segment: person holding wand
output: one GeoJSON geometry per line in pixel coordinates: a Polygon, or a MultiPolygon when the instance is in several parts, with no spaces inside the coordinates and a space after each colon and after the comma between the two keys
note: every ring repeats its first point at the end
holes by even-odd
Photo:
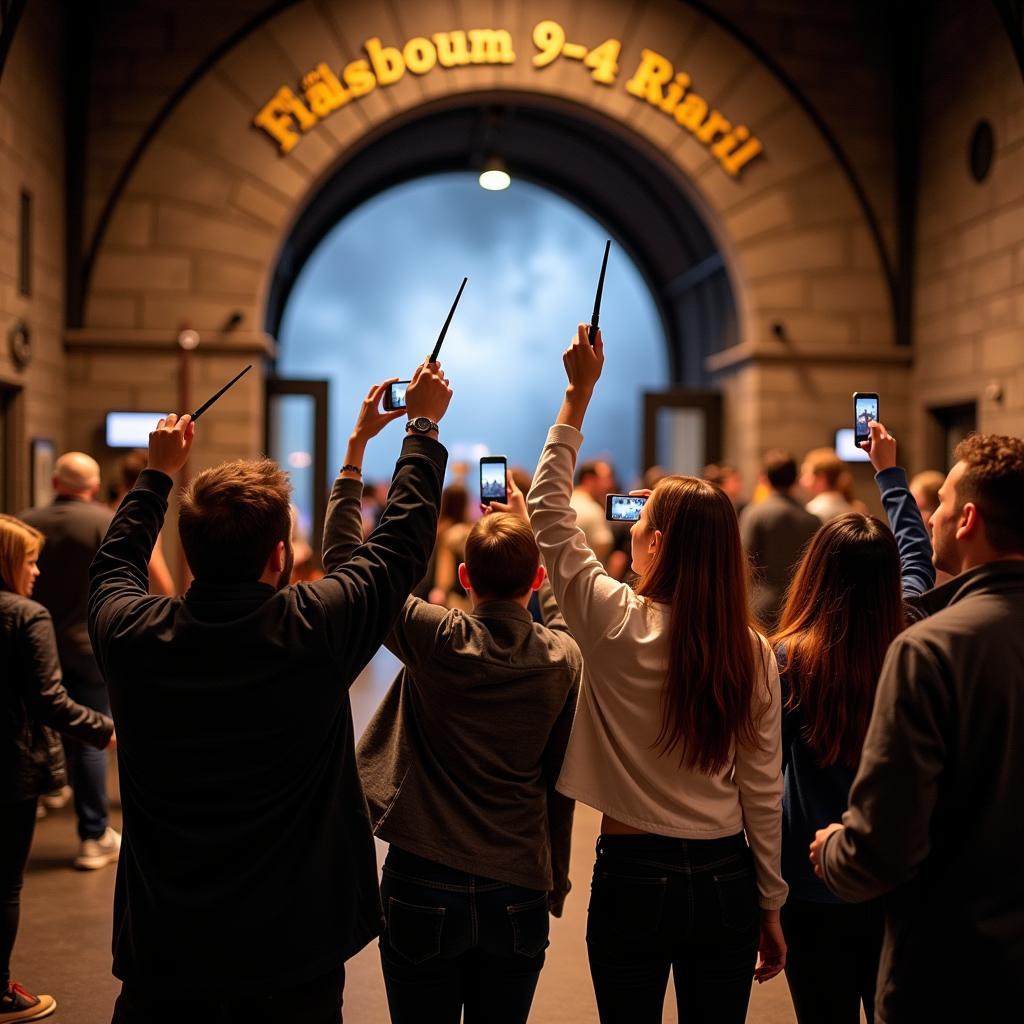
{"type": "MultiPolygon", "coordinates": [[[[410,422],[380,524],[347,558],[334,558],[336,519],[327,517],[324,579],[288,586],[291,557],[290,488],[284,471],[269,459],[229,462],[204,471],[191,480],[180,501],[179,533],[194,581],[182,599],[149,596],[146,565],[165,513],[173,476],[187,460],[195,429],[189,415],[165,417],[150,436],[148,467],[120,506],[90,571],[89,628],[117,722],[125,832],[115,889],[113,971],[123,984],[113,1015],[114,1024],[162,1024],[197,1011],[224,1022],[339,1024],[346,960],[378,934],[383,924],[372,835],[356,767],[349,687],[380,645],[426,565],[433,542],[447,453],[436,438],[452,392],[439,364],[424,363],[415,372],[407,393],[410,422]]],[[[360,488],[360,464],[367,442],[399,414],[380,410],[384,383],[372,388],[360,410],[331,499],[360,488]]]]}
{"type": "Polygon", "coordinates": [[[584,416],[602,371],[604,351],[600,329],[590,343],[586,323],[562,357],[568,380],[563,404],[543,450],[528,500],[530,520],[560,609],[583,654],[584,670],[577,713],[557,787],[561,793],[603,811],[587,928],[590,967],[601,1024],[652,1024],[660,1020],[670,968],[673,974],[680,1021],[743,1024],[753,977],[761,983],[777,975],[785,964],[785,945],[777,918],[788,891],[780,871],[782,789],[779,673],[769,645],[749,625],[744,558],[733,504],[719,487],[693,477],[669,476],[658,482],[631,531],[632,567],[640,578],[635,589],[612,578],[589,548],[568,501],[584,416]]]}

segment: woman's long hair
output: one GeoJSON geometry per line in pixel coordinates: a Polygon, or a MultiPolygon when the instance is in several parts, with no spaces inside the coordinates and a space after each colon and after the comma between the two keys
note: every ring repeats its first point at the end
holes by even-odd
{"type": "Polygon", "coordinates": [[[16,587],[26,562],[40,551],[44,542],[44,537],[41,532],[12,516],[0,513],[0,589],[17,592],[16,587]]]}
{"type": "Polygon", "coordinates": [[[752,710],[752,693],[759,677],[747,601],[746,566],[733,504],[719,487],[694,477],[668,476],[658,482],[646,507],[648,528],[661,531],[663,541],[637,587],[637,594],[670,606],[669,651],[661,730],[654,744],[666,755],[679,747],[682,765],[709,775],[720,774],[730,763],[735,744],[756,745],[756,726],[752,710]]]}
{"type": "Polygon", "coordinates": [[[859,761],[884,657],[889,644],[905,626],[898,545],[890,529],[875,517],[849,512],[831,520],[817,532],[797,568],[772,646],[777,650],[783,645],[788,686],[787,708],[801,710],[804,739],[823,765],[841,764],[855,769],[859,761]]]}

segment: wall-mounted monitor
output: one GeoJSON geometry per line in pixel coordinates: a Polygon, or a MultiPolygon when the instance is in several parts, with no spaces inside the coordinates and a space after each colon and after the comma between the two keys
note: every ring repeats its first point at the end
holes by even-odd
{"type": "Polygon", "coordinates": [[[161,418],[168,414],[164,412],[113,411],[106,413],[105,428],[105,443],[110,448],[147,448],[149,443],[149,435],[161,418]]]}
{"type": "Polygon", "coordinates": [[[867,453],[856,445],[853,428],[841,428],[836,430],[834,447],[840,459],[846,462],[866,462],[870,461],[867,453]]]}

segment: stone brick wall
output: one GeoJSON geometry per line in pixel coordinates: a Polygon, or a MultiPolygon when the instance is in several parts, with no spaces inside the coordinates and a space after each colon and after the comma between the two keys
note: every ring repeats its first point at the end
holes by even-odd
{"type": "Polygon", "coordinates": [[[62,341],[64,318],[64,123],[63,80],[58,59],[64,47],[59,5],[29,3],[20,23],[0,81],[0,381],[23,389],[11,419],[12,437],[8,439],[14,456],[13,475],[17,487],[7,511],[17,511],[29,502],[28,445],[32,438],[49,438],[59,450],[66,443],[65,398],[65,359],[62,341]],[[19,209],[22,190],[31,193],[31,295],[19,295],[19,209]],[[8,332],[17,321],[24,321],[30,330],[33,354],[30,366],[20,371],[9,357],[8,332]]]}
{"type": "MultiPolygon", "coordinates": [[[[298,2],[246,37],[196,83],[157,133],[128,183],[100,250],[86,301],[87,336],[173,338],[184,321],[216,339],[230,314],[241,311],[248,330],[261,323],[269,274],[290,224],[321,183],[359,141],[425,104],[469,94],[507,90],[558,98],[659,150],[706,219],[727,258],[739,302],[741,345],[712,368],[731,378],[744,378],[758,362],[803,364],[818,358],[843,359],[849,379],[802,395],[801,423],[812,423],[815,444],[848,415],[849,394],[865,377],[860,369],[893,348],[892,316],[880,257],[848,180],[808,115],[755,56],[726,31],[688,5],[662,0],[632,5],[610,0],[581,5],[564,0],[533,0],[512,6],[486,1],[454,7],[439,0],[419,0],[409,6],[298,2]],[[250,122],[257,111],[284,83],[296,89],[299,78],[321,60],[336,70],[360,55],[362,41],[377,34],[390,46],[446,28],[507,27],[521,52],[515,63],[432,71],[377,90],[320,121],[285,158],[250,122]],[[628,93],[622,85],[638,64],[643,47],[654,48],[692,77],[693,89],[762,138],[766,152],[741,180],[731,179],[708,151],[665,114],[628,93]],[[540,72],[531,66],[533,24],[548,17],[564,24],[569,38],[593,45],[611,36],[621,39],[620,76],[614,88],[597,87],[580,65],[563,59],[540,72]],[[780,340],[771,328],[781,321],[786,331],[780,340]]],[[[752,481],[758,449],[777,441],[770,429],[774,406],[754,390],[752,404],[726,401],[726,454],[742,462],[752,481]]],[[[844,25],[832,28],[839,51],[844,25]]]]}
{"type": "Polygon", "coordinates": [[[914,375],[916,456],[919,465],[935,460],[937,437],[929,408],[976,402],[980,430],[1024,435],[1024,83],[1005,32],[991,3],[964,4],[943,0],[933,6],[925,46],[915,319],[915,364],[914,375]],[[975,123],[986,118],[995,130],[995,159],[988,177],[979,184],[970,176],[967,147],[975,123]]]}

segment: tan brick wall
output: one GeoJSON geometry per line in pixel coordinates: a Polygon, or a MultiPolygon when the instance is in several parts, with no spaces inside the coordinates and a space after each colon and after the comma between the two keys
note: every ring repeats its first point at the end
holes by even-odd
{"type": "MultiPolygon", "coordinates": [[[[740,305],[742,351],[756,361],[766,351],[776,359],[842,350],[852,364],[893,343],[892,319],[881,264],[853,190],[817,129],[800,106],[734,37],[694,9],[670,0],[648,0],[637,5],[607,0],[580,5],[564,0],[531,0],[515,5],[418,0],[414,5],[298,2],[239,43],[191,89],[161,128],[132,176],[102,247],[87,299],[86,324],[91,331],[161,332],[170,339],[184,321],[214,337],[233,310],[242,311],[248,330],[262,323],[267,281],[293,218],[355,142],[427,103],[486,91],[542,94],[606,119],[609,129],[660,150],[707,221],[726,257],[740,305]],[[363,40],[377,34],[389,45],[446,28],[508,27],[518,54],[515,64],[434,70],[423,77],[408,75],[327,117],[284,158],[269,139],[251,127],[252,116],[282,83],[296,88],[299,77],[321,59],[336,70],[361,54],[363,40]],[[727,176],[705,148],[674,122],[624,89],[644,46],[656,49],[692,77],[693,88],[735,121],[748,124],[764,143],[765,153],[738,181],[727,176]],[[531,66],[532,26],[546,17],[562,22],[569,38],[593,45],[611,36],[623,40],[619,76],[613,88],[598,87],[579,64],[563,59],[540,72],[531,66]],[[770,327],[783,321],[789,348],[780,351],[770,327]]],[[[728,431],[729,455],[753,470],[754,453],[772,440],[767,433],[750,438],[728,431]]],[[[863,376],[851,371],[842,407],[811,407],[816,436],[848,413],[848,396],[863,376]]],[[[761,425],[762,395],[744,384],[744,415],[761,425]]],[[[831,28],[838,49],[846,29],[839,23],[831,28]]]]}
{"type": "Polygon", "coordinates": [[[62,52],[63,40],[59,5],[29,3],[20,23],[0,81],[0,329],[0,380],[23,388],[14,425],[16,495],[9,511],[17,511],[29,502],[28,445],[32,437],[52,440],[59,451],[65,444],[65,359],[62,342],[64,318],[64,205],[63,82],[53,56],[62,52]],[[22,189],[32,194],[32,242],[31,295],[18,294],[18,216],[22,189]],[[33,359],[25,370],[17,369],[9,356],[8,331],[19,320],[26,322],[31,333],[33,359]]]}
{"type": "Polygon", "coordinates": [[[915,303],[915,368],[913,378],[918,464],[933,458],[929,408],[976,401],[980,430],[1024,434],[1024,84],[1008,39],[992,4],[960,4],[944,0],[933,5],[925,50],[915,303]],[[994,128],[996,155],[989,177],[979,184],[968,173],[968,144],[974,125],[984,117],[994,128]],[[998,400],[985,395],[990,385],[1002,395],[998,400]]]}

